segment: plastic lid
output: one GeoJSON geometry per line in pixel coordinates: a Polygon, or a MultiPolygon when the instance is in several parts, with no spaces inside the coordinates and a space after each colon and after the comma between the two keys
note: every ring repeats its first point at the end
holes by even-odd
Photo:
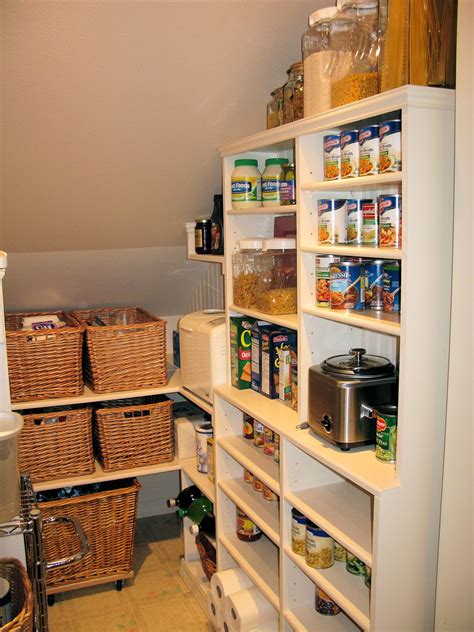
{"type": "Polygon", "coordinates": [[[245,159],[239,159],[235,160],[235,167],[242,166],[253,166],[258,167],[258,160],[254,159],[250,159],[249,158],[245,159]]]}
{"type": "Polygon", "coordinates": [[[285,250],[296,249],[296,238],[273,238],[271,239],[264,240],[264,250],[276,250],[278,249],[285,250]]]}
{"type": "Polygon", "coordinates": [[[343,10],[347,8],[355,9],[373,9],[378,7],[378,0],[338,0],[337,5],[338,10],[343,10]]]}
{"type": "Polygon", "coordinates": [[[337,7],[327,7],[313,12],[309,17],[309,26],[311,27],[320,22],[325,21],[331,18],[337,11],[337,7]]]}
{"type": "Polygon", "coordinates": [[[23,425],[23,419],[21,415],[17,413],[13,412],[0,412],[0,441],[8,440],[14,437],[19,434],[22,429],[23,425]]]}
{"type": "Polygon", "coordinates": [[[289,160],[285,158],[270,158],[265,160],[265,164],[266,166],[271,165],[281,165],[285,164],[289,162],[289,160]]]}
{"type": "Polygon", "coordinates": [[[262,250],[263,248],[263,239],[243,239],[238,242],[240,250],[262,250]]]}

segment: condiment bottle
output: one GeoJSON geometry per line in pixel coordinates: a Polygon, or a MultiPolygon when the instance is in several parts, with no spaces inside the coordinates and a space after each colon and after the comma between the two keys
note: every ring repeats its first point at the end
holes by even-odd
{"type": "Polygon", "coordinates": [[[262,535],[262,531],[259,528],[253,521],[248,518],[249,517],[236,506],[236,534],[239,539],[243,541],[250,542],[260,539],[262,535]]]}
{"type": "Polygon", "coordinates": [[[262,175],[262,194],[263,206],[267,207],[278,206],[280,205],[280,188],[283,171],[283,166],[289,162],[287,158],[270,158],[265,160],[265,169],[262,175]]]}
{"type": "Polygon", "coordinates": [[[222,255],[224,251],[223,219],[223,198],[222,194],[214,194],[214,203],[213,212],[211,218],[211,254],[216,255],[222,255]]]}
{"type": "Polygon", "coordinates": [[[261,182],[261,175],[258,167],[258,163],[257,159],[245,158],[235,160],[235,167],[231,176],[231,192],[232,208],[237,209],[257,208],[262,205],[261,182]]]}

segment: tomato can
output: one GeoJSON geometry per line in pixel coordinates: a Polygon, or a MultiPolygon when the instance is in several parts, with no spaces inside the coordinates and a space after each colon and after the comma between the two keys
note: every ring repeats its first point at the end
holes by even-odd
{"type": "Polygon", "coordinates": [[[340,142],[340,134],[331,134],[323,137],[324,159],[324,180],[336,180],[340,178],[341,161],[340,142]]]}
{"type": "Polygon", "coordinates": [[[379,127],[380,156],[379,161],[379,167],[380,173],[387,172],[393,172],[400,171],[402,167],[401,154],[401,119],[394,119],[388,121],[382,122],[379,127]]]}
{"type": "Polygon", "coordinates": [[[263,482],[255,476],[253,476],[253,489],[258,492],[263,492],[264,486],[263,482]]]}
{"type": "Polygon", "coordinates": [[[401,269],[399,261],[390,261],[384,263],[383,270],[383,311],[391,313],[400,313],[401,309],[401,269]]]}
{"type": "Polygon", "coordinates": [[[385,260],[378,259],[365,262],[365,307],[368,309],[379,310],[383,310],[383,277],[385,260]]]}
{"type": "Polygon", "coordinates": [[[252,440],[254,437],[254,420],[251,416],[246,413],[243,413],[243,436],[245,439],[252,440]]]}
{"type": "Polygon", "coordinates": [[[253,475],[249,470],[245,469],[244,469],[243,473],[243,477],[245,482],[251,484],[253,484],[253,475]]]}
{"type": "Polygon", "coordinates": [[[341,178],[351,178],[359,176],[359,130],[349,130],[340,133],[341,167],[341,178]]]}
{"type": "Polygon", "coordinates": [[[264,438],[264,425],[258,421],[254,420],[254,427],[253,442],[255,446],[259,448],[263,448],[264,438]]]}
{"type": "Polygon", "coordinates": [[[362,176],[377,174],[378,172],[379,158],[379,125],[370,125],[359,130],[359,175],[362,176]]]}
{"type": "Polygon", "coordinates": [[[330,307],[330,291],[329,287],[330,267],[331,264],[340,262],[340,257],[331,255],[323,256],[318,255],[315,259],[316,285],[316,290],[315,294],[316,298],[316,305],[320,307],[330,307]]]}
{"type": "Polygon", "coordinates": [[[263,454],[271,456],[275,453],[274,452],[275,445],[274,444],[274,434],[272,430],[266,426],[264,426],[263,439],[263,454]]]}
{"type": "Polygon", "coordinates": [[[362,214],[363,218],[362,233],[362,243],[365,245],[370,245],[377,246],[378,242],[378,227],[379,223],[378,218],[378,206],[376,201],[372,200],[362,200],[362,214]]]}
{"type": "Polygon", "coordinates": [[[265,485],[263,487],[263,498],[268,501],[278,501],[279,499],[278,495],[265,485]]]}
{"type": "Polygon", "coordinates": [[[362,208],[363,200],[352,199],[347,200],[346,215],[346,242],[349,244],[358,245],[362,244],[363,213],[362,208]]]}
{"type": "Polygon", "coordinates": [[[378,199],[379,216],[378,245],[381,247],[388,247],[401,248],[402,242],[402,207],[400,195],[381,195],[378,199]]]}
{"type": "Polygon", "coordinates": [[[337,604],[322,590],[316,586],[315,595],[315,610],[320,614],[326,616],[334,616],[340,613],[342,611],[337,604]]]}
{"type": "Polygon", "coordinates": [[[383,405],[372,411],[372,416],[376,418],[376,440],[375,455],[378,460],[388,463],[396,463],[397,433],[397,406],[391,405],[383,405]]]}
{"type": "Polygon", "coordinates": [[[365,279],[364,264],[353,261],[345,261],[330,265],[330,305],[331,309],[349,309],[360,310],[365,308],[365,279]]]}
{"type": "Polygon", "coordinates": [[[345,199],[322,199],[318,201],[318,244],[330,244],[345,243],[346,231],[346,221],[347,207],[345,199]]]}

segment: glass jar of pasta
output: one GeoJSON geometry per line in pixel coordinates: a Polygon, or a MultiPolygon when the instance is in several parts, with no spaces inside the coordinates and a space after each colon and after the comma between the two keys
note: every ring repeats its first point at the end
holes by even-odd
{"type": "Polygon", "coordinates": [[[303,76],[303,62],[297,62],[292,64],[287,72],[289,76],[287,81],[283,87],[283,122],[284,124],[292,122],[295,120],[294,115],[294,95],[295,85],[299,76],[303,76]]]}
{"type": "Polygon", "coordinates": [[[297,293],[296,286],[296,245],[294,237],[283,239],[268,239],[263,241],[263,252],[255,260],[257,273],[256,306],[259,311],[269,314],[285,314],[296,313],[296,297],[297,293]]]}
{"type": "Polygon", "coordinates": [[[278,126],[278,100],[276,96],[276,92],[272,90],[271,94],[271,98],[267,105],[267,114],[266,118],[267,124],[267,129],[271,129],[278,126]]]}
{"type": "Polygon", "coordinates": [[[256,308],[257,299],[256,295],[257,291],[257,276],[255,260],[257,255],[261,253],[263,248],[263,239],[243,239],[238,242],[238,247],[234,252],[232,256],[233,280],[233,301],[236,306],[247,308],[256,308]]]}

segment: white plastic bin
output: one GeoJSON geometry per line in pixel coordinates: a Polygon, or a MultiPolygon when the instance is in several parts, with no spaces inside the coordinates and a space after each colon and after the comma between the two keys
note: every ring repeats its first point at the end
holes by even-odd
{"type": "Polygon", "coordinates": [[[19,514],[20,506],[20,488],[18,454],[18,436],[22,429],[23,425],[23,418],[18,413],[12,412],[0,412],[0,520],[0,524],[5,523],[11,520],[19,514]]]}

